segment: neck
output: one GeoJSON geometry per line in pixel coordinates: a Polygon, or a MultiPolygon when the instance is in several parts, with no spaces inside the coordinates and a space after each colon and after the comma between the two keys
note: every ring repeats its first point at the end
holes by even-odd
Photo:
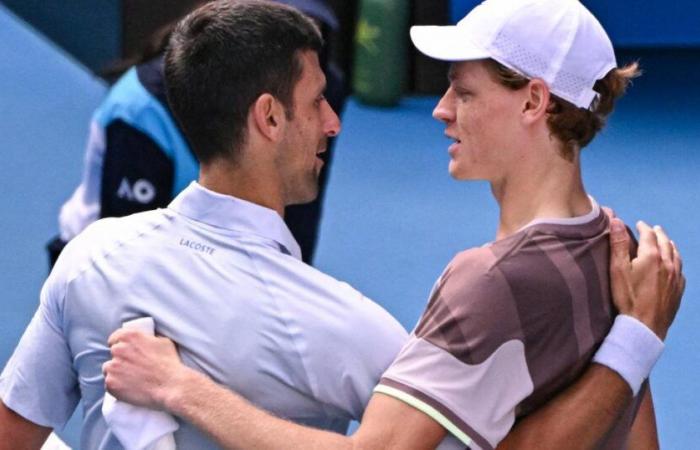
{"type": "Polygon", "coordinates": [[[285,207],[280,187],[267,181],[275,179],[275,177],[265,173],[260,169],[261,165],[240,163],[234,164],[228,161],[217,160],[200,166],[199,181],[200,185],[210,190],[221,194],[228,195],[274,210],[283,218],[285,207]]]}
{"type": "Polygon", "coordinates": [[[493,194],[500,206],[500,219],[496,238],[501,239],[514,233],[535,219],[550,218],[569,218],[584,215],[591,211],[591,203],[584,189],[581,177],[578,151],[573,161],[569,161],[558,155],[548,158],[544,165],[541,160],[529,167],[519,167],[516,175],[509,175],[496,182],[492,181],[491,186],[493,194]]]}

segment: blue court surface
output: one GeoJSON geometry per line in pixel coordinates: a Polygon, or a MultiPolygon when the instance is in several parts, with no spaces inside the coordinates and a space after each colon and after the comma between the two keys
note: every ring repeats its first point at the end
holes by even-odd
{"type": "MultiPolygon", "coordinates": [[[[344,113],[344,128],[336,150],[327,196],[317,260],[318,268],[349,282],[386,307],[407,328],[412,328],[424,307],[432,283],[455,252],[492,240],[497,222],[497,208],[486,183],[456,183],[447,175],[448,140],[442,136],[443,127],[429,116],[437,98],[406,98],[397,109],[375,109],[351,102],[344,113]]],[[[695,449],[700,439],[700,389],[697,380],[700,375],[700,288],[700,240],[697,233],[700,220],[700,125],[698,77],[700,70],[700,49],[669,52],[625,52],[620,59],[640,58],[646,74],[636,82],[613,116],[608,127],[584,153],[585,180],[590,193],[632,225],[637,219],[663,224],[683,253],[688,284],[681,310],[667,341],[667,348],[651,377],[662,449],[695,449]]],[[[5,172],[0,193],[2,248],[0,252],[0,283],[4,297],[0,303],[0,364],[4,365],[35,310],[41,285],[47,274],[47,261],[44,245],[57,231],[57,211],[79,181],[88,119],[106,91],[103,84],[0,7],[0,146],[5,172]]],[[[74,420],[63,433],[72,444],[77,446],[78,420],[74,420]]]]}

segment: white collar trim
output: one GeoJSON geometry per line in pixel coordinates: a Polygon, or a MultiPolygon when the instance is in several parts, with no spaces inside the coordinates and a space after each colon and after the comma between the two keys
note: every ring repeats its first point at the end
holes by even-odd
{"type": "Polygon", "coordinates": [[[177,196],[170,204],[168,208],[191,219],[221,228],[252,234],[275,241],[287,252],[297,259],[301,260],[301,250],[286,224],[276,211],[245,200],[218,193],[205,188],[194,180],[190,185],[177,196]]]}
{"type": "Polygon", "coordinates": [[[592,221],[598,217],[600,213],[600,207],[593,197],[588,196],[591,204],[591,211],[585,215],[569,218],[539,218],[535,219],[519,229],[518,232],[535,225],[543,224],[566,225],[580,225],[588,223],[592,221]]]}

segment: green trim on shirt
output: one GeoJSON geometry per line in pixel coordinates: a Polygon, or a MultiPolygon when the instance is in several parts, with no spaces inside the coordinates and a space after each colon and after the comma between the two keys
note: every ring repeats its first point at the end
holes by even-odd
{"type": "Polygon", "coordinates": [[[398,389],[382,385],[377,385],[374,390],[375,393],[381,393],[398,399],[421,411],[426,414],[441,425],[450,433],[462,442],[465,446],[471,446],[472,442],[471,438],[461,430],[446,417],[434,408],[422,401],[398,389]]]}

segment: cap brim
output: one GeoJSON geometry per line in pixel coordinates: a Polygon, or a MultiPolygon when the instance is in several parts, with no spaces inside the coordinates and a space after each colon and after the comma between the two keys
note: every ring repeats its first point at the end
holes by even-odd
{"type": "Polygon", "coordinates": [[[475,45],[464,32],[464,30],[455,26],[413,26],[410,30],[410,36],[413,43],[419,51],[429,57],[440,60],[447,61],[464,61],[490,58],[490,54],[485,50],[475,45]]]}

